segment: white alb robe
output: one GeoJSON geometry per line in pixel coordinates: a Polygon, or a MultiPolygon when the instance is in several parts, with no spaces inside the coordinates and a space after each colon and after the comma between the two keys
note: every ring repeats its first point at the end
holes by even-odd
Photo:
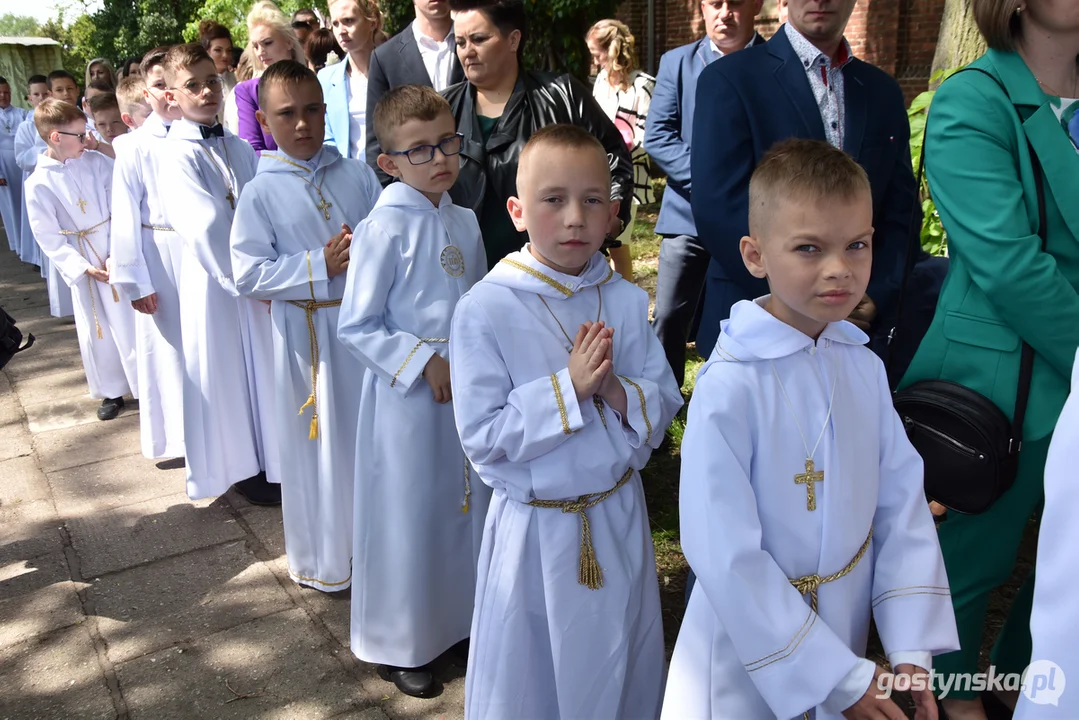
{"type": "Polygon", "coordinates": [[[109,257],[109,233],[110,201],[113,160],[99,153],[86,150],[79,158],[62,163],[46,155],[39,159],[36,169],[27,182],[27,202],[29,218],[37,241],[72,292],[78,340],[91,395],[95,399],[117,398],[130,394],[138,398],[135,361],[133,309],[114,293],[111,285],[90,278],[85,272],[92,265],[100,269],[109,257]],[[87,231],[83,238],[61,233],[87,231]]]}
{"type": "Polygon", "coordinates": [[[140,394],[140,441],[143,455],[149,459],[183,457],[185,453],[183,427],[183,388],[184,366],[178,286],[184,244],[178,234],[168,226],[158,188],[161,154],[155,151],[165,140],[167,128],[159,115],[151,114],[141,128],[117,139],[112,195],[113,211],[111,227],[112,281],[130,301],[156,294],[158,307],[154,314],[135,313],[135,337],[140,394]]]}
{"type": "Polygon", "coordinates": [[[437,208],[418,191],[400,181],[386,188],[368,218],[356,228],[339,325],[339,338],[365,365],[355,449],[354,583],[351,608],[351,651],[363,661],[406,667],[420,667],[468,636],[474,596],[476,556],[489,495],[471,483],[472,496],[466,498],[471,476],[454,425],[452,404],[437,404],[422,372],[435,353],[447,359],[451,317],[456,302],[485,272],[484,253],[478,223],[472,211],[455,205],[444,193],[437,208]]]}
{"type": "Polygon", "coordinates": [[[184,358],[183,419],[188,494],[191,500],[222,495],[233,483],[256,475],[261,469],[255,400],[249,382],[250,345],[246,307],[251,301],[239,298],[232,275],[229,242],[234,210],[227,198],[230,188],[235,198],[255,173],[257,159],[250,145],[228,132],[224,138],[203,139],[198,124],[185,119],[174,121],[165,140],[151,151],[159,154],[158,190],[168,225],[176,231],[184,245],[179,284],[181,331],[184,358]]]}
{"type": "Polygon", "coordinates": [[[17,252],[21,251],[21,225],[23,198],[23,177],[21,169],[16,162],[14,145],[16,132],[27,116],[28,111],[13,105],[0,109],[0,174],[6,181],[6,186],[0,187],[0,213],[11,250],[17,252]]]}
{"type": "Polygon", "coordinates": [[[465,717],[471,720],[490,718],[656,718],[661,703],[664,666],[663,632],[653,547],[639,470],[643,468],[684,401],[660,345],[648,323],[648,296],[610,270],[604,257],[597,253],[578,277],[561,274],[536,261],[525,247],[497,264],[457,305],[452,325],[450,351],[457,426],[465,451],[483,482],[494,489],[481,547],[465,699],[465,717]],[[568,370],[570,343],[561,331],[574,338],[581,324],[598,318],[615,329],[612,359],[628,402],[625,418],[596,397],[578,402],[568,370]],[[629,470],[629,482],[587,512],[595,558],[603,574],[603,586],[595,591],[579,583],[578,570],[582,546],[582,522],[576,514],[528,505],[532,499],[562,501],[611,490],[629,470]]]}
{"type": "Polygon", "coordinates": [[[867,336],[847,321],[828,325],[816,342],[764,310],[766,299],[736,304],[712,355],[698,376],[683,442],[679,500],[682,548],[697,577],[672,658],[662,718],[793,718],[815,709],[815,718],[836,718],[862,696],[872,683],[874,663],[864,658],[871,612],[891,664],[910,663],[930,670],[931,656],[959,648],[949,587],[933,521],[924,495],[922,460],[909,442],[892,404],[883,364],[864,345],[867,336]],[[857,555],[872,529],[872,541],[863,557],[847,575],[819,587],[817,613],[789,579],[841,572],[857,555]],[[807,486],[795,482],[826,420],[834,386],[834,407],[813,460],[825,479],[815,485],[816,509],[809,511],[807,486]]]}
{"type": "Polygon", "coordinates": [[[312,343],[306,310],[289,303],[340,301],[344,294],[346,275],[328,278],[323,249],[344,223],[355,229],[372,209],[382,188],[372,170],[362,161],[344,159],[329,145],[309,161],[296,160],[281,152],[263,151],[255,178],[246,185],[237,209],[231,235],[232,265],[238,290],[249,298],[270,301],[276,404],[277,439],[280,446],[282,510],[289,573],[294,581],[328,592],[344,591],[351,583],[353,484],[357,424],[364,368],[337,338],[339,307],[320,307],[312,315],[318,354],[316,405],[306,408],[312,392],[312,343]],[[313,412],[317,412],[317,439],[309,439],[313,412]],[[328,220],[317,207],[324,198],[330,204],[328,220]],[[305,179],[321,187],[322,198],[305,179]]]}
{"type": "Polygon", "coordinates": [[[1038,539],[1035,586],[1031,618],[1032,648],[1031,660],[1055,663],[1061,669],[1055,672],[1050,668],[1035,691],[1033,677],[1030,689],[1024,688],[1014,715],[1015,720],[1070,720],[1079,716],[1079,694],[1074,685],[1079,677],[1079,604],[1074,593],[1078,566],[1074,553],[1079,544],[1079,525],[1075,521],[1075,511],[1079,504],[1079,488],[1075,481],[1075,470],[1079,465],[1079,352],[1072,373],[1071,392],[1058,420],[1048,452],[1044,478],[1045,499],[1038,539]],[[1052,698],[1058,699],[1058,704],[1047,703],[1052,698]]]}
{"type": "MultiPolygon", "coordinates": [[[[15,161],[21,170],[24,187],[26,180],[36,167],[37,158],[47,150],[47,146],[39,134],[33,121],[33,113],[29,112],[20,124],[15,133],[14,148],[15,161]]],[[[24,197],[21,207],[20,236],[17,249],[20,258],[25,262],[41,266],[43,256],[35,240],[30,226],[24,197]]],[[[43,267],[42,277],[48,276],[43,267]]]]}

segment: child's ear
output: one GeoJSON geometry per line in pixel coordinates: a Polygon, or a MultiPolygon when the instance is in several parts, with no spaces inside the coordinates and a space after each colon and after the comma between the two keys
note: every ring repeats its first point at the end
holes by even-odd
{"type": "Polygon", "coordinates": [[[609,216],[609,221],[614,220],[618,215],[622,201],[620,199],[611,201],[610,205],[609,216]]]}
{"type": "Polygon", "coordinates": [[[130,129],[134,129],[137,127],[135,123],[134,119],[130,113],[122,113],[121,118],[122,122],[130,129]]]}
{"type": "Polygon", "coordinates": [[[256,111],[256,118],[264,134],[268,135],[272,137],[272,132],[268,125],[266,115],[261,109],[256,111]]]}
{"type": "Polygon", "coordinates": [[[397,156],[392,156],[385,153],[380,153],[376,160],[377,164],[384,172],[392,177],[400,179],[401,172],[398,166],[397,156]]]}
{"type": "Polygon", "coordinates": [[[515,229],[519,232],[523,232],[527,230],[526,223],[524,217],[524,209],[523,204],[519,198],[512,196],[507,201],[507,208],[515,229]]]}
{"type": "Polygon", "coordinates": [[[172,90],[164,90],[164,97],[167,103],[171,105],[177,104],[176,99],[176,93],[172,90]]]}
{"type": "Polygon", "coordinates": [[[754,277],[763,279],[767,277],[767,273],[763,263],[759,240],[750,236],[745,236],[741,239],[739,247],[745,266],[754,277]]]}

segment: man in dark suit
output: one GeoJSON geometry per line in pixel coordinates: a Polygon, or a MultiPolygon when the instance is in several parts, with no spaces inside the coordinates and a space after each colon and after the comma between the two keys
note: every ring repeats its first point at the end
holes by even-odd
{"type": "Polygon", "coordinates": [[[667,52],[662,56],[647,119],[644,147],[654,163],[667,174],[667,185],[655,231],[662,239],[657,280],[654,328],[680,386],[684,379],[686,343],[694,316],[698,311],[708,265],[708,252],[698,239],[690,202],[690,153],[698,77],[705,68],[720,57],[765,42],[754,30],[754,18],[761,10],[762,0],[731,2],[724,0],[702,0],[701,7],[707,33],[702,39],[667,52]]]}
{"type": "Polygon", "coordinates": [[[706,283],[705,307],[697,337],[698,349],[705,358],[712,352],[722,323],[736,302],[767,294],[767,282],[751,277],[739,254],[739,240],[748,233],[748,183],[757,162],[776,142],[793,136],[826,140],[853,156],[866,170],[871,182],[874,212],[873,271],[866,297],[850,318],[871,336],[870,348],[884,356],[888,332],[892,328],[912,225],[920,226],[920,209],[915,208],[916,190],[909,150],[909,129],[903,95],[896,81],[883,71],[853,57],[843,34],[857,0],[788,0],[788,22],[765,44],[736,54],[708,67],[698,79],[691,166],[693,181],[692,210],[699,236],[712,257],[706,283]]]}
{"type": "Polygon", "coordinates": [[[403,85],[425,85],[440,91],[465,79],[463,71],[456,54],[455,39],[448,0],[414,0],[416,19],[407,27],[374,51],[368,72],[366,154],[369,165],[375,170],[384,186],[393,180],[376,165],[380,150],[373,126],[374,110],[379,99],[390,90],[403,85]]]}

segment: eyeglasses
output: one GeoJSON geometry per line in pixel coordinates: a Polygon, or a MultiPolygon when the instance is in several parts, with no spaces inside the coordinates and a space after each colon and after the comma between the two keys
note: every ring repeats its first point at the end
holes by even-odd
{"type": "Polygon", "coordinates": [[[411,165],[422,165],[433,161],[436,149],[447,157],[458,155],[462,151],[463,137],[462,133],[458,133],[445,138],[436,145],[419,145],[404,151],[388,151],[384,154],[395,156],[405,156],[411,165]]]}
{"type": "Polygon", "coordinates": [[[78,138],[80,143],[84,143],[88,133],[74,133],[56,130],[58,134],[70,136],[78,138]]]}
{"type": "Polygon", "coordinates": [[[187,94],[193,96],[200,95],[204,88],[212,91],[216,91],[222,87],[222,80],[219,75],[215,75],[202,82],[192,79],[179,88],[187,94]]]}

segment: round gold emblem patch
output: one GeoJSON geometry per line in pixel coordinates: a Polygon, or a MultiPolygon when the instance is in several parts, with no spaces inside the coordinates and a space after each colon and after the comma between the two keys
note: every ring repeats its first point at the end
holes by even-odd
{"type": "Polygon", "coordinates": [[[455,278],[461,277],[465,271],[465,265],[463,256],[460,250],[455,246],[449,245],[442,251],[440,259],[442,268],[451,276],[455,278]]]}

